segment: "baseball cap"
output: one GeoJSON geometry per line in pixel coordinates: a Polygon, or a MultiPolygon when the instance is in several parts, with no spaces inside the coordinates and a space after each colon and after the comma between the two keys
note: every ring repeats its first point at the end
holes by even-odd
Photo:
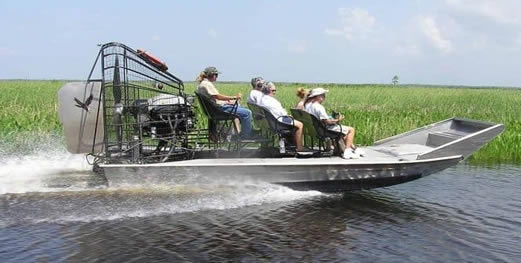
{"type": "Polygon", "coordinates": [[[215,68],[217,67],[211,66],[207,67],[204,70],[205,75],[208,76],[215,74],[221,74],[221,72],[220,72],[215,68]]]}

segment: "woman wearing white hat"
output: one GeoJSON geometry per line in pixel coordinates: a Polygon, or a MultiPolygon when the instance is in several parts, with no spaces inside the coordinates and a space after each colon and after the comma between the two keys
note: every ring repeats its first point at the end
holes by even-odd
{"type": "Polygon", "coordinates": [[[322,104],[325,99],[325,94],[329,91],[321,87],[312,89],[306,101],[304,108],[305,111],[315,116],[321,120],[327,125],[328,129],[338,132],[342,132],[344,135],[345,150],[342,157],[348,159],[360,157],[364,155],[363,151],[357,148],[354,143],[355,129],[351,127],[343,125],[339,125],[339,122],[343,120],[344,116],[340,114],[337,116],[332,117],[328,115],[323,105],[322,104]]]}

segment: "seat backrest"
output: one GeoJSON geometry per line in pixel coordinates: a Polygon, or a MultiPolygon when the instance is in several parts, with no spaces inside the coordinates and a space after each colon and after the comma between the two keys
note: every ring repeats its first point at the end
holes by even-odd
{"type": "Polygon", "coordinates": [[[206,106],[207,102],[206,103],[206,98],[203,97],[205,96],[195,90],[195,93],[200,106],[205,116],[210,119],[211,117],[206,106]]]}
{"type": "Polygon", "coordinates": [[[267,109],[261,106],[256,106],[263,110],[263,112],[266,120],[269,126],[270,130],[271,130],[279,134],[284,136],[293,134],[293,132],[297,129],[294,125],[281,122],[281,121],[277,120],[273,114],[267,109]]]}
{"type": "Polygon", "coordinates": [[[305,112],[304,110],[296,109],[291,109],[292,116],[297,120],[298,120],[303,123],[303,131],[304,135],[308,136],[317,137],[317,133],[314,126],[312,118],[309,113],[305,112]]]}
{"type": "Polygon", "coordinates": [[[317,117],[314,115],[304,111],[303,114],[304,114],[308,115],[310,119],[311,119],[316,132],[317,136],[323,138],[327,137],[326,135],[328,130],[327,129],[327,128],[323,121],[322,121],[317,117]]]}
{"type": "Polygon", "coordinates": [[[208,119],[217,121],[222,120],[230,120],[238,117],[237,116],[237,115],[227,112],[223,111],[216,103],[197,91],[195,91],[196,96],[199,102],[204,113],[208,118],[208,119]]]}
{"type": "Polygon", "coordinates": [[[259,129],[264,130],[269,130],[270,128],[268,123],[264,115],[264,112],[258,105],[254,104],[248,102],[247,104],[249,109],[252,111],[253,118],[255,123],[259,129]]]}

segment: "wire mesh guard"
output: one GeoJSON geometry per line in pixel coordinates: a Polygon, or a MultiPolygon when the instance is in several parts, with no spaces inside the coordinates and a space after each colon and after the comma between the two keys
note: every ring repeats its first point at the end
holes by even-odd
{"type": "Polygon", "coordinates": [[[97,127],[104,129],[105,152],[103,158],[106,163],[140,163],[163,162],[169,160],[190,159],[193,151],[190,147],[190,132],[194,130],[196,120],[192,105],[194,97],[185,95],[183,82],[136,51],[124,45],[117,43],[108,43],[101,47],[99,55],[101,59],[104,127],[97,127]]]}

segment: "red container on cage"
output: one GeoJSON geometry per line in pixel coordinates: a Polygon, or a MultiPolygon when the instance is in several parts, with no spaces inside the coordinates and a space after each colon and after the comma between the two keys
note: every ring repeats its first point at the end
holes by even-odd
{"type": "Polygon", "coordinates": [[[142,49],[137,49],[137,55],[143,59],[148,63],[161,71],[167,71],[168,69],[168,67],[165,62],[162,61],[156,57],[152,55],[146,51],[142,49]]]}

